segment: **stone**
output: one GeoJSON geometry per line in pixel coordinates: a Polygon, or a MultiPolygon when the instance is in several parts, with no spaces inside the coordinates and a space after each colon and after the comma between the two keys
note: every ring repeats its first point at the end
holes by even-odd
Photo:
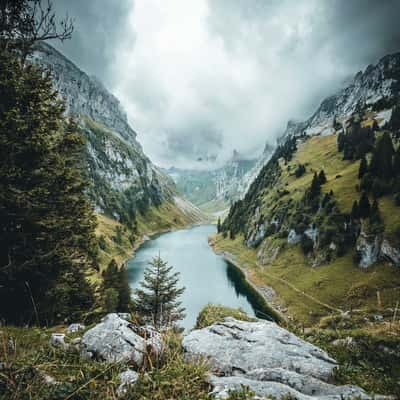
{"type": "Polygon", "coordinates": [[[68,334],[75,333],[81,330],[85,329],[85,325],[78,323],[73,323],[68,326],[66,331],[68,334]]]}
{"type": "Polygon", "coordinates": [[[367,268],[371,266],[377,262],[380,254],[380,249],[381,241],[379,236],[373,235],[371,236],[362,231],[357,241],[356,247],[357,251],[360,256],[359,266],[363,268],[367,268]]]}
{"type": "Polygon", "coordinates": [[[162,339],[160,334],[156,335],[155,333],[150,337],[143,337],[139,335],[140,331],[139,327],[119,317],[116,313],[106,315],[102,321],[83,335],[81,353],[83,358],[92,358],[106,361],[107,362],[133,362],[139,367],[143,365],[148,354],[153,354],[160,355],[163,349],[162,339]]]}
{"type": "Polygon", "coordinates": [[[117,315],[121,318],[127,320],[128,322],[131,318],[131,314],[129,313],[118,313],[117,315]]]}
{"type": "Polygon", "coordinates": [[[396,266],[399,267],[400,265],[400,249],[397,248],[391,245],[387,239],[383,239],[380,249],[381,257],[387,259],[391,262],[396,266]]]}
{"type": "Polygon", "coordinates": [[[51,336],[50,341],[50,345],[54,347],[59,347],[63,349],[63,350],[67,350],[69,346],[67,345],[69,344],[65,343],[65,334],[61,333],[53,333],[51,336]]]}
{"type": "Polygon", "coordinates": [[[293,229],[291,229],[288,234],[287,240],[288,244],[296,244],[300,243],[301,239],[301,235],[297,234],[295,230],[293,229]]]}
{"type": "Polygon", "coordinates": [[[330,383],[334,369],[338,364],[325,352],[317,347],[301,339],[273,322],[265,321],[249,322],[239,321],[229,317],[222,322],[215,323],[208,327],[190,332],[183,340],[183,348],[187,359],[192,359],[206,358],[212,372],[208,379],[213,388],[213,395],[221,399],[227,398],[229,390],[236,390],[247,385],[257,396],[278,399],[289,396],[300,400],[323,399],[349,399],[359,396],[362,400],[370,398],[361,388],[349,385],[343,386],[336,386],[330,383]]]}
{"type": "Polygon", "coordinates": [[[345,338],[333,340],[332,345],[339,347],[351,348],[356,346],[356,341],[351,337],[345,337],[345,338]]]}
{"type": "Polygon", "coordinates": [[[118,388],[117,391],[117,396],[121,396],[127,393],[128,389],[134,385],[138,379],[139,376],[138,373],[131,369],[129,369],[119,374],[119,378],[121,383],[118,388]]]}

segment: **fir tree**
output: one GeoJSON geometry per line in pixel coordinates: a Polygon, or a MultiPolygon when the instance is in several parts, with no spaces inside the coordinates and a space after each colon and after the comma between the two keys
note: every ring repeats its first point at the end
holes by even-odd
{"type": "Polygon", "coordinates": [[[369,200],[367,195],[366,192],[363,192],[360,199],[359,204],[359,216],[362,218],[367,218],[370,214],[370,210],[371,208],[369,200]]]}
{"type": "Polygon", "coordinates": [[[357,201],[354,201],[352,208],[351,214],[351,218],[354,220],[355,220],[359,219],[360,215],[359,206],[357,201]]]}
{"type": "Polygon", "coordinates": [[[172,324],[184,318],[184,308],[181,307],[181,303],[178,299],[186,289],[183,287],[179,289],[178,285],[180,273],[172,273],[173,266],[169,266],[159,256],[154,258],[149,264],[144,273],[144,279],[141,283],[141,289],[136,290],[134,302],[136,311],[146,320],[150,322],[158,328],[172,324]]]}
{"type": "Polygon", "coordinates": [[[368,169],[368,164],[366,159],[364,155],[361,159],[359,169],[358,178],[360,179],[364,176],[368,169]]]}
{"type": "Polygon", "coordinates": [[[326,184],[327,180],[324,170],[321,170],[318,176],[318,181],[320,185],[326,184]]]}
{"type": "Polygon", "coordinates": [[[16,323],[51,323],[89,309],[93,301],[93,291],[85,277],[86,268],[95,266],[97,246],[94,230],[96,222],[93,212],[85,193],[87,183],[82,174],[80,166],[83,149],[83,140],[77,133],[77,127],[73,121],[67,121],[63,118],[64,106],[58,99],[58,94],[53,89],[50,77],[38,67],[21,63],[16,57],[5,51],[0,51],[0,177],[0,257],[0,318],[16,323]]]}
{"type": "Polygon", "coordinates": [[[217,233],[220,233],[221,231],[221,222],[220,218],[218,218],[217,225],[217,233]]]}
{"type": "Polygon", "coordinates": [[[394,150],[392,140],[389,133],[385,132],[376,144],[375,148],[374,148],[370,165],[369,170],[376,176],[387,179],[393,177],[393,168],[392,161],[394,154],[394,150]]]}
{"type": "Polygon", "coordinates": [[[320,195],[321,191],[321,186],[319,178],[316,172],[315,171],[313,178],[309,191],[310,192],[310,196],[312,199],[320,195]]]}
{"type": "Polygon", "coordinates": [[[114,259],[112,259],[103,273],[103,284],[104,302],[105,308],[109,312],[110,304],[110,300],[106,297],[108,297],[109,289],[115,290],[116,296],[115,309],[112,311],[125,312],[129,312],[131,303],[131,288],[130,290],[128,275],[126,266],[117,267],[119,266],[114,259]]]}
{"type": "Polygon", "coordinates": [[[398,148],[394,155],[393,160],[393,173],[396,177],[400,176],[400,148],[398,148]]]}

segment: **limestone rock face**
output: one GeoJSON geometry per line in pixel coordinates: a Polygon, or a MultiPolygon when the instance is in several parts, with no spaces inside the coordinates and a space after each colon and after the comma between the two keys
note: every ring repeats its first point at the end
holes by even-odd
{"type": "Polygon", "coordinates": [[[121,382],[117,390],[117,394],[118,396],[122,396],[128,392],[129,387],[135,386],[134,385],[138,379],[139,376],[137,372],[136,372],[131,369],[129,369],[119,374],[119,378],[121,382]]]}
{"type": "Polygon", "coordinates": [[[318,347],[306,342],[274,323],[266,321],[248,322],[240,321],[227,317],[224,321],[199,330],[194,330],[183,339],[183,347],[188,358],[193,359],[204,357],[208,360],[213,373],[209,378],[217,398],[227,398],[229,389],[240,389],[241,385],[247,386],[259,396],[273,397],[278,399],[290,395],[300,400],[317,399],[349,399],[357,396],[367,399],[368,395],[361,389],[355,386],[336,386],[329,383],[333,370],[337,366],[336,361],[318,347]]]}
{"type": "Polygon", "coordinates": [[[391,245],[387,239],[383,239],[380,250],[381,256],[383,258],[387,259],[391,262],[396,266],[400,266],[400,249],[397,248],[391,245]]]}
{"type": "Polygon", "coordinates": [[[370,237],[362,231],[357,241],[356,247],[357,251],[360,256],[359,266],[365,268],[369,267],[378,261],[379,257],[380,249],[380,240],[378,236],[370,237]]]}
{"type": "Polygon", "coordinates": [[[82,342],[82,356],[103,360],[108,362],[131,361],[135,363],[138,367],[142,366],[145,360],[145,355],[149,353],[159,354],[163,348],[161,336],[155,334],[149,339],[143,337],[138,334],[136,326],[121,318],[116,314],[108,314],[102,321],[83,335],[82,342]]]}

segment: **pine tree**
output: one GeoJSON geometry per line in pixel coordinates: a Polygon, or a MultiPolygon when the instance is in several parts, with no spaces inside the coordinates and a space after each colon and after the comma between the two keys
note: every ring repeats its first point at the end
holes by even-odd
{"type": "Polygon", "coordinates": [[[375,199],[371,207],[370,216],[370,223],[375,225],[379,225],[382,223],[382,219],[381,217],[379,208],[378,201],[375,199]]]}
{"type": "Polygon", "coordinates": [[[326,184],[327,180],[324,170],[321,170],[318,176],[318,181],[320,185],[326,184]]]}
{"type": "Polygon", "coordinates": [[[218,218],[217,225],[217,233],[220,233],[221,231],[221,222],[220,218],[218,218]]]}
{"type": "Polygon", "coordinates": [[[376,176],[387,179],[393,177],[393,169],[392,160],[395,153],[394,150],[392,140],[389,133],[385,132],[382,136],[377,142],[373,152],[369,170],[376,176]]]}
{"type": "Polygon", "coordinates": [[[363,192],[360,199],[359,204],[359,216],[362,218],[367,218],[370,214],[371,208],[369,200],[367,195],[366,192],[363,192]]]}
{"type": "Polygon", "coordinates": [[[93,291],[85,277],[86,268],[95,266],[97,246],[94,230],[96,222],[93,212],[85,193],[87,184],[79,164],[82,159],[83,142],[73,121],[67,121],[63,118],[64,106],[58,99],[58,94],[53,89],[50,77],[38,67],[21,63],[14,55],[0,51],[0,177],[0,255],[0,318],[16,323],[50,323],[89,309],[93,301],[93,291]]]}
{"type": "Polygon", "coordinates": [[[393,173],[396,177],[400,176],[400,148],[398,148],[394,155],[393,160],[393,173]]]}
{"type": "Polygon", "coordinates": [[[351,218],[354,220],[355,220],[359,219],[360,215],[359,206],[357,201],[354,201],[352,208],[351,214],[351,218]]]}
{"type": "Polygon", "coordinates": [[[131,295],[131,289],[129,284],[129,280],[127,267],[124,264],[120,269],[119,273],[118,296],[118,312],[129,312],[131,308],[131,302],[132,304],[131,295]]]}
{"type": "Polygon", "coordinates": [[[317,174],[315,171],[313,178],[310,188],[309,193],[310,191],[310,196],[312,199],[320,195],[321,191],[321,185],[317,174]]]}
{"type": "Polygon", "coordinates": [[[109,289],[114,290],[116,294],[116,298],[115,309],[112,311],[125,312],[129,312],[131,304],[131,290],[129,284],[128,274],[126,266],[119,267],[114,258],[112,259],[103,273],[103,282],[104,304],[106,310],[110,312],[110,302],[108,298],[109,289]]]}
{"type": "Polygon", "coordinates": [[[136,290],[134,302],[135,310],[146,320],[150,322],[158,328],[172,324],[184,318],[184,308],[181,307],[181,303],[178,299],[186,289],[183,287],[179,289],[178,285],[180,273],[172,273],[173,266],[169,266],[159,256],[154,258],[149,264],[144,273],[144,279],[141,283],[141,289],[136,290]]]}
{"type": "Polygon", "coordinates": [[[360,179],[364,176],[368,169],[368,164],[366,159],[364,155],[361,159],[359,169],[358,178],[360,179]]]}

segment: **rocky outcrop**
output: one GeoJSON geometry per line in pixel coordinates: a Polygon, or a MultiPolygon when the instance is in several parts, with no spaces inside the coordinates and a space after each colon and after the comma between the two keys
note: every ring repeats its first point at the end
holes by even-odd
{"type": "Polygon", "coordinates": [[[264,240],[260,246],[260,248],[257,253],[257,258],[261,265],[267,265],[274,261],[278,256],[280,250],[280,246],[275,244],[270,240],[268,238],[264,240]]]}
{"type": "Polygon", "coordinates": [[[400,250],[399,248],[392,245],[391,244],[386,238],[384,238],[381,244],[380,250],[380,254],[382,258],[388,260],[396,266],[399,267],[400,265],[400,250]]]}
{"type": "Polygon", "coordinates": [[[400,249],[394,245],[391,244],[389,240],[381,235],[369,235],[363,230],[362,230],[357,240],[356,247],[357,253],[360,259],[359,266],[363,268],[368,268],[380,260],[386,260],[396,266],[400,266],[400,249]]]}
{"type": "Polygon", "coordinates": [[[119,378],[121,383],[120,384],[117,390],[117,396],[121,396],[125,395],[128,391],[130,387],[134,386],[134,385],[137,381],[139,377],[139,374],[131,369],[129,369],[119,374],[118,377],[119,378]]]}
{"type": "Polygon", "coordinates": [[[288,396],[301,400],[318,399],[350,399],[358,396],[363,399],[370,398],[363,390],[355,386],[336,386],[329,383],[332,377],[333,369],[337,366],[336,361],[323,351],[315,346],[302,340],[293,334],[273,323],[268,321],[246,322],[236,320],[228,317],[224,321],[199,330],[194,330],[183,339],[183,347],[188,359],[196,359],[200,357],[206,357],[214,374],[210,376],[210,382],[214,388],[214,394],[219,398],[226,398],[229,390],[241,389],[241,385],[247,386],[259,396],[272,397],[277,399],[288,396]]]}
{"type": "Polygon", "coordinates": [[[378,261],[379,257],[381,240],[379,236],[373,235],[372,236],[367,234],[363,231],[360,235],[357,241],[356,248],[358,254],[360,259],[359,266],[363,268],[367,268],[369,267],[378,261]]]}
{"type": "Polygon", "coordinates": [[[136,134],[129,124],[127,116],[118,99],[114,96],[95,78],[88,75],[51,46],[41,42],[31,57],[31,61],[42,66],[50,71],[55,87],[66,104],[66,115],[74,116],[78,123],[80,131],[86,139],[86,147],[85,162],[87,166],[88,177],[92,183],[88,192],[98,212],[105,213],[123,222],[132,222],[134,211],[139,208],[143,210],[151,206],[156,206],[167,200],[174,205],[173,198],[177,193],[173,180],[159,168],[154,165],[144,153],[142,148],[136,138],[136,134]]]}
{"type": "Polygon", "coordinates": [[[83,357],[112,362],[133,362],[136,366],[141,367],[145,362],[147,355],[160,356],[164,348],[161,336],[159,333],[149,327],[139,327],[123,319],[116,314],[108,314],[102,321],[83,335],[81,352],[83,357]]]}
{"type": "MultiPolygon", "coordinates": [[[[320,134],[323,135],[334,133],[335,129],[333,125],[335,117],[338,122],[343,121],[356,111],[361,106],[370,106],[385,98],[395,97],[399,95],[400,88],[399,84],[400,74],[400,53],[384,56],[376,65],[369,65],[364,72],[358,72],[348,86],[338,91],[335,95],[328,97],[322,101],[320,105],[313,115],[307,121],[299,122],[289,121],[285,132],[277,143],[283,143],[289,136],[299,136],[303,134],[310,135],[320,134]]],[[[387,119],[391,110],[384,110],[386,114],[378,115],[379,119],[387,119]]]]}

